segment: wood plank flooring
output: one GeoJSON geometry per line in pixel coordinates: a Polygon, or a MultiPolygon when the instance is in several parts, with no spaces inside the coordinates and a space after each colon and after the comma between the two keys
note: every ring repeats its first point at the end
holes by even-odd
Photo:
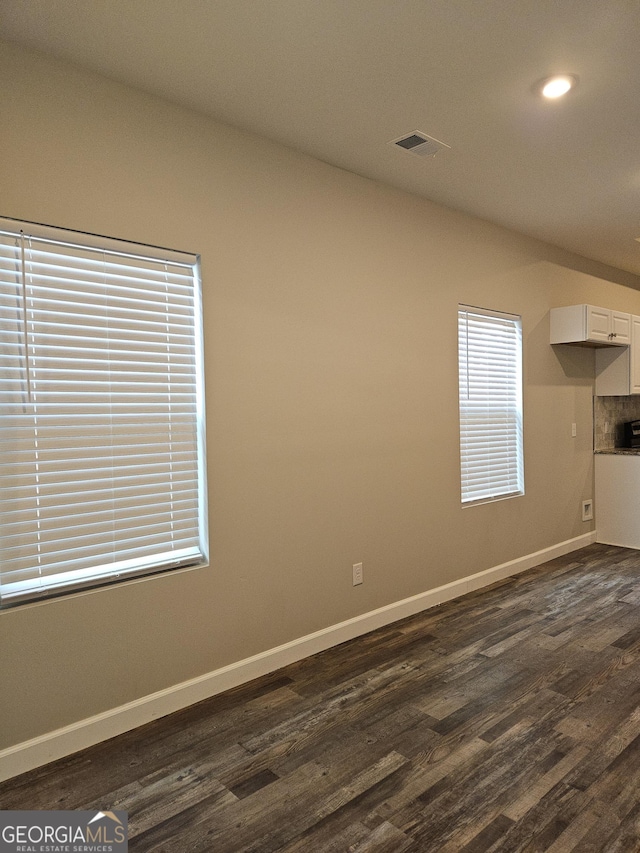
{"type": "Polygon", "coordinates": [[[507,853],[639,853],[640,837],[640,551],[594,545],[477,592],[342,645],[168,717],[0,785],[0,809],[124,809],[129,812],[130,851],[242,853],[507,853]]]}

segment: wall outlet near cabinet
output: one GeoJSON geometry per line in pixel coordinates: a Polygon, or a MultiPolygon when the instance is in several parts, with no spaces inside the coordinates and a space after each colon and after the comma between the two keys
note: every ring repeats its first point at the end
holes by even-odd
{"type": "Polygon", "coordinates": [[[587,500],[582,502],[582,521],[588,521],[593,520],[593,500],[587,500]]]}
{"type": "Polygon", "coordinates": [[[361,562],[352,565],[352,578],[353,586],[355,586],[363,583],[363,563],[361,562]]]}

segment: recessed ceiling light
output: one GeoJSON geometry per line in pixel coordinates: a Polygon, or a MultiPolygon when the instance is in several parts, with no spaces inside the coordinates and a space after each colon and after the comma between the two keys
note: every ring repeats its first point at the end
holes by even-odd
{"type": "Polygon", "coordinates": [[[541,92],[544,97],[550,99],[554,99],[563,96],[575,86],[577,82],[577,78],[573,75],[557,75],[543,80],[541,84],[541,92]]]}

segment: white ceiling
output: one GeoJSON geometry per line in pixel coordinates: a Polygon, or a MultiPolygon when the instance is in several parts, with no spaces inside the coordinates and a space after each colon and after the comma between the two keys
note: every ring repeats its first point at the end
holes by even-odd
{"type": "Polygon", "coordinates": [[[0,34],[7,39],[65,58],[116,79],[215,116],[219,120],[265,136],[340,167],[495,222],[640,276],[640,160],[640,0],[81,0],[0,0],[0,34]],[[417,129],[452,146],[434,158],[420,158],[387,143],[417,129]],[[546,75],[563,72],[579,76],[579,86],[561,101],[543,102],[532,89],[546,75]]]}

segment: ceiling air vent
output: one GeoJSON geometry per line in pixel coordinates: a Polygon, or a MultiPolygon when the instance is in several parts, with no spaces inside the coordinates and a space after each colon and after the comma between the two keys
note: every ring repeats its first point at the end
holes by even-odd
{"type": "Polygon", "coordinates": [[[415,132],[395,140],[390,143],[411,153],[423,157],[430,157],[434,156],[441,150],[446,149],[450,149],[450,146],[416,130],[415,132]]]}

